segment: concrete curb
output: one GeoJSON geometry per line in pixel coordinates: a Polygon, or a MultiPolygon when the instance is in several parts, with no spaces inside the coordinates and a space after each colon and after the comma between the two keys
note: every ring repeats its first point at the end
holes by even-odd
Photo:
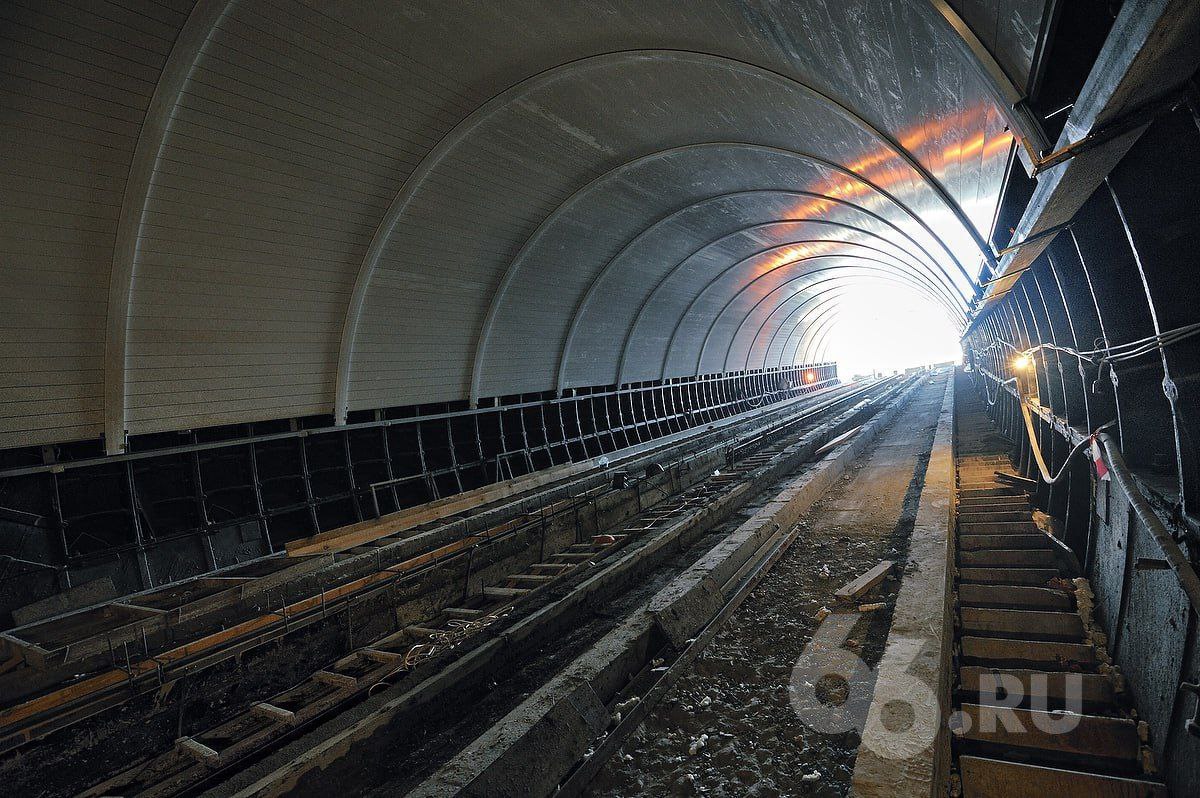
{"type": "MultiPolygon", "coordinates": [[[[952,581],[954,509],[954,375],[948,380],[910,542],[909,559],[897,598],[885,651],[877,668],[875,690],[856,761],[850,794],[859,798],[924,798],[944,795],[949,766],[949,744],[945,719],[950,703],[950,663],[953,633],[952,581]],[[915,728],[928,733],[907,734],[889,731],[889,702],[896,700],[912,708],[915,728]]],[[[896,729],[904,729],[904,722],[896,720],[896,729]]]]}
{"type": "Polygon", "coordinates": [[[694,636],[716,613],[724,602],[733,578],[751,558],[782,530],[790,530],[801,516],[843,475],[847,466],[857,458],[908,401],[922,383],[916,383],[891,401],[875,416],[864,424],[856,435],[827,454],[811,469],[791,482],[788,486],[651,600],[648,609],[678,648],[684,640],[694,636]],[[700,600],[695,593],[715,590],[720,592],[713,599],[700,600]],[[677,639],[683,618],[689,618],[690,622],[682,624],[687,633],[677,639]]]}

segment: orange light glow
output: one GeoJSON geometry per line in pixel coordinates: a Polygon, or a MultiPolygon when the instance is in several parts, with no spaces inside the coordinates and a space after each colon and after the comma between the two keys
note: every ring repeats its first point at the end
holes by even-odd
{"type": "MultiPolygon", "coordinates": [[[[842,165],[846,172],[822,169],[820,178],[805,186],[803,190],[814,195],[789,203],[782,217],[793,221],[825,219],[844,203],[866,208],[891,204],[876,191],[897,192],[902,198],[911,193],[919,182],[912,167],[889,146],[879,145],[842,165]]],[[[930,170],[943,175],[967,164],[985,162],[1008,149],[1015,137],[1007,130],[989,135],[987,129],[994,129],[988,105],[976,105],[933,119],[924,120],[896,137],[901,145],[930,170]],[[966,139],[953,140],[964,134],[966,139]]],[[[817,240],[782,245],[762,253],[747,263],[751,285],[750,296],[760,299],[776,287],[768,282],[756,283],[757,278],[808,258],[852,252],[851,247],[872,244],[850,230],[832,230],[817,235],[817,240]]],[[[805,372],[800,379],[807,385],[819,380],[816,372],[805,372]]],[[[892,241],[900,250],[908,249],[892,241]]]]}
{"type": "MultiPolygon", "coordinates": [[[[838,204],[832,200],[852,201],[864,199],[875,193],[867,181],[886,190],[898,188],[912,182],[913,172],[889,147],[882,146],[845,165],[847,170],[861,179],[857,180],[841,175],[829,176],[823,184],[814,186],[811,191],[833,199],[814,198],[796,204],[792,210],[793,218],[817,218],[838,204]]],[[[966,140],[942,148],[940,152],[930,150],[929,145],[949,131],[981,125],[987,109],[981,105],[964,109],[937,120],[924,122],[899,137],[900,144],[926,164],[934,164],[940,159],[945,167],[975,159],[986,160],[1007,149],[1015,137],[1007,129],[989,140],[982,129],[966,140]]]]}
{"type": "Polygon", "coordinates": [[[804,374],[803,378],[805,383],[811,384],[817,380],[817,376],[816,372],[812,370],[807,370],[804,374]]]}

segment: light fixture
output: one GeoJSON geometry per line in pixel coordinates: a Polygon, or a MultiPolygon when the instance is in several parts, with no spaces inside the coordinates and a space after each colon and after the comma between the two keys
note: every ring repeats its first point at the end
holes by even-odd
{"type": "Polygon", "coordinates": [[[1012,367],[1017,370],[1025,370],[1031,365],[1032,361],[1028,355],[1023,354],[1019,354],[1012,360],[1012,367]]]}

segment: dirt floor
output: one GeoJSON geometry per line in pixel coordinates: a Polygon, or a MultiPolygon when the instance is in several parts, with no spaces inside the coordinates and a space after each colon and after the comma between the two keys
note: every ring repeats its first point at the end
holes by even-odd
{"type": "MultiPolygon", "coordinates": [[[[802,531],[789,551],[735,613],[698,660],[594,780],[587,794],[593,798],[678,795],[741,796],[841,796],[849,790],[858,740],[856,731],[828,735],[802,724],[788,695],[793,669],[817,627],[822,607],[837,611],[833,592],[883,559],[904,562],[945,386],[945,374],[933,378],[801,523],[802,531]]],[[[880,658],[890,624],[892,602],[898,583],[889,580],[869,602],[885,602],[884,609],[861,614],[843,647],[873,667],[880,658]]],[[[818,683],[815,694],[837,705],[846,697],[845,682],[818,683]]]]}

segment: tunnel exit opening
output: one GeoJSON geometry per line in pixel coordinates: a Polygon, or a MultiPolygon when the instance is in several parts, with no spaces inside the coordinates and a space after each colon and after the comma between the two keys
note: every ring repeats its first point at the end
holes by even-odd
{"type": "Polygon", "coordinates": [[[889,282],[873,281],[858,286],[839,297],[830,310],[823,330],[814,332],[812,345],[839,364],[839,371],[847,379],[875,374],[887,374],[930,364],[962,361],[958,325],[942,306],[916,291],[889,282]]]}

